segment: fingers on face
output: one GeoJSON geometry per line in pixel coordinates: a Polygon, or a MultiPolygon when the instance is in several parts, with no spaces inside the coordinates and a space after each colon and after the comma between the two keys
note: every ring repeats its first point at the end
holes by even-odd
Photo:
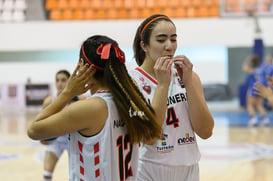
{"type": "Polygon", "coordinates": [[[192,69],[193,67],[193,65],[186,56],[182,55],[178,55],[180,56],[176,56],[173,60],[173,62],[181,68],[184,67],[188,67],[186,68],[192,69]]]}
{"type": "Polygon", "coordinates": [[[168,57],[161,57],[156,61],[155,68],[165,69],[169,69],[170,68],[172,63],[172,59],[168,57]]]}
{"type": "Polygon", "coordinates": [[[78,75],[80,68],[80,64],[79,62],[73,72],[74,77],[76,75],[78,75]]]}

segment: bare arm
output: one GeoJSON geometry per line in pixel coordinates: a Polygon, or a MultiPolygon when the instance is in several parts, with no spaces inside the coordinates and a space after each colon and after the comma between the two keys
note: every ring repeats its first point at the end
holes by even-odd
{"type": "Polygon", "coordinates": [[[158,120],[159,125],[162,125],[164,121],[167,107],[167,99],[169,87],[171,76],[171,70],[172,60],[168,57],[162,57],[157,60],[155,65],[154,68],[155,74],[158,84],[156,89],[154,95],[152,102],[152,106],[156,113],[158,120]]]}
{"type": "Polygon", "coordinates": [[[209,138],[212,134],[213,129],[214,125],[214,121],[206,103],[201,82],[198,75],[194,72],[192,71],[193,67],[192,63],[189,61],[187,57],[183,55],[180,55],[176,57],[175,56],[174,61],[178,74],[182,80],[186,88],[189,108],[189,114],[191,122],[193,129],[197,134],[199,136],[204,139],[205,139],[209,138]]]}
{"type": "MultiPolygon", "coordinates": [[[[50,116],[43,118],[38,116],[30,125],[28,129],[28,133],[29,137],[35,140],[39,140],[48,138],[55,137],[77,131],[81,132],[84,135],[89,136],[95,134],[101,130],[104,125],[106,119],[108,115],[107,110],[107,105],[102,99],[98,98],[91,98],[89,99],[76,102],[66,107],[60,111],[50,115],[50,116]]],[[[58,96],[58,98],[43,111],[42,110],[41,114],[47,114],[58,104],[63,101],[58,96]]]]}
{"type": "MultiPolygon", "coordinates": [[[[155,73],[155,77],[157,81],[157,87],[154,94],[153,98],[151,101],[151,105],[154,110],[156,114],[157,120],[159,125],[162,126],[163,123],[165,118],[165,115],[167,107],[167,100],[168,92],[171,76],[171,70],[172,60],[168,57],[160,57],[156,62],[153,68],[153,70],[149,70],[155,73]]],[[[144,140],[142,141],[146,144],[154,144],[157,140],[157,138],[156,138],[152,140],[144,140]]],[[[145,64],[144,62],[144,66],[145,68],[145,64]]]]}
{"type": "Polygon", "coordinates": [[[209,138],[212,134],[212,132],[214,125],[214,121],[212,116],[209,110],[205,100],[202,86],[201,82],[197,74],[193,72],[192,80],[192,84],[186,86],[188,100],[189,108],[189,113],[191,120],[192,125],[194,130],[201,138],[205,139],[209,138]]]}
{"type": "Polygon", "coordinates": [[[46,108],[51,102],[52,102],[53,98],[52,96],[47,96],[44,100],[42,105],[42,109],[46,108]]]}

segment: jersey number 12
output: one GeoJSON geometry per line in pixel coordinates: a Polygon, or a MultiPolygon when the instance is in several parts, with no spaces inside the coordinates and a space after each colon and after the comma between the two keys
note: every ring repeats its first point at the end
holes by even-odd
{"type": "Polygon", "coordinates": [[[119,165],[120,181],[123,181],[127,179],[128,177],[133,175],[132,171],[132,167],[129,165],[131,160],[132,152],[133,147],[132,146],[130,143],[129,139],[129,135],[124,135],[126,136],[122,136],[118,137],[116,144],[117,148],[118,146],[119,161],[119,165]],[[125,154],[125,158],[124,156],[125,154]]]}

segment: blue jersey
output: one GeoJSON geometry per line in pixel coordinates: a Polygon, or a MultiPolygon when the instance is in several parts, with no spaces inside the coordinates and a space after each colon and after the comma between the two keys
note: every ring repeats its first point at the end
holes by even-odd
{"type": "Polygon", "coordinates": [[[262,67],[264,76],[266,83],[265,85],[267,85],[266,77],[268,76],[272,77],[273,75],[273,65],[271,64],[262,64],[261,67],[262,67]]]}
{"type": "Polygon", "coordinates": [[[266,86],[267,82],[266,81],[265,70],[263,66],[258,66],[260,67],[255,68],[252,73],[249,74],[247,79],[248,81],[248,87],[247,94],[255,97],[259,97],[258,96],[255,92],[254,87],[255,83],[259,82],[264,85],[266,86]]]}

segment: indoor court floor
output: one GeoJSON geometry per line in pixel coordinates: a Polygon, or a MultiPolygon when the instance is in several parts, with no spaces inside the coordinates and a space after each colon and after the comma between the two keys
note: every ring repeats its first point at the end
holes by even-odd
{"type": "MultiPolygon", "coordinates": [[[[200,148],[201,155],[200,168],[200,181],[273,181],[273,176],[272,172],[273,164],[273,111],[267,113],[271,121],[271,125],[264,127],[247,127],[248,117],[247,111],[239,107],[238,100],[225,102],[209,102],[208,104],[215,121],[215,126],[213,136],[207,140],[202,140],[197,138],[200,148]]],[[[21,110],[0,110],[0,181],[41,181],[43,162],[43,155],[45,147],[37,141],[30,140],[25,133],[30,120],[38,113],[39,108],[29,108],[25,111],[21,110]]],[[[68,180],[68,156],[66,152],[58,162],[54,175],[53,181],[63,181],[68,180]]]]}

